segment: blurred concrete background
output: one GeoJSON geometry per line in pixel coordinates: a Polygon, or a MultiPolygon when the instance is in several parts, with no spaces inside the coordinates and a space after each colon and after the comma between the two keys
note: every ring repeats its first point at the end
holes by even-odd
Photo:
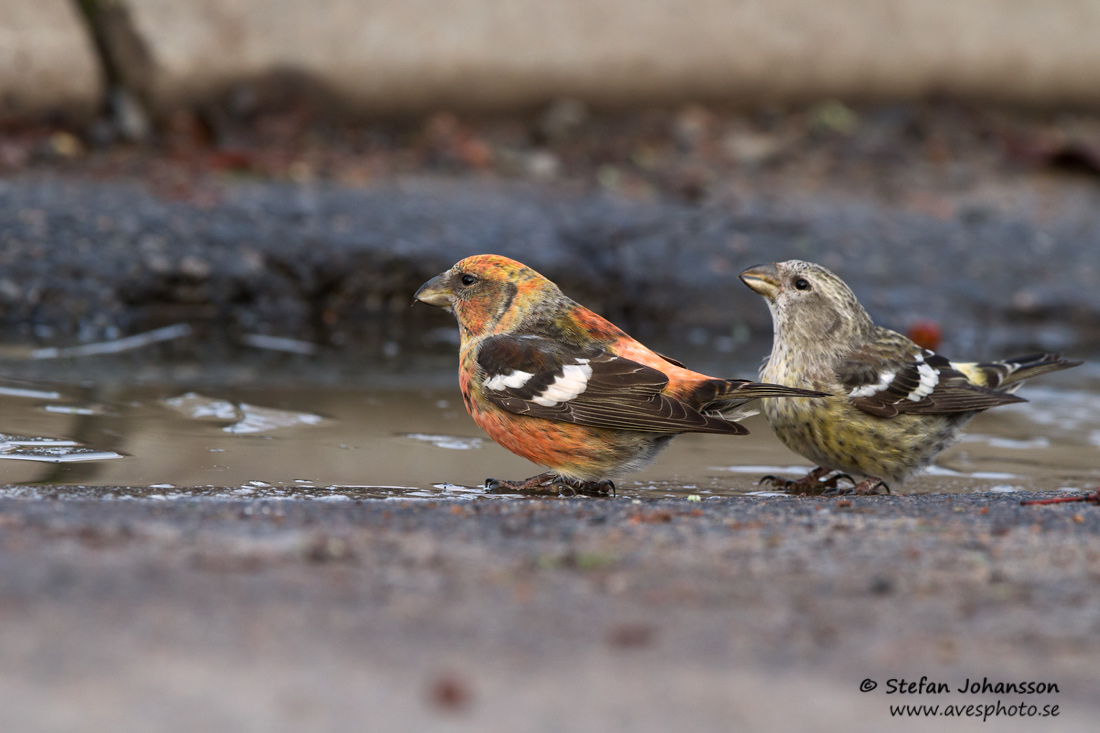
{"type": "Polygon", "coordinates": [[[828,0],[697,0],[686,6],[675,0],[572,0],[547,3],[536,0],[391,0],[387,2],[264,0],[5,0],[0,3],[0,86],[5,114],[86,114],[106,98],[105,75],[157,111],[206,102],[243,83],[292,79],[342,110],[362,114],[431,109],[439,107],[513,109],[565,96],[604,105],[692,100],[797,101],[833,96],[861,98],[918,98],[934,94],[1030,105],[1100,104],[1100,4],[1090,0],[1032,3],[1011,0],[828,0]]]}
{"type": "Polygon", "coordinates": [[[11,117],[64,114],[81,118],[91,116],[103,102],[106,89],[100,60],[87,25],[77,3],[66,0],[3,0],[0,4],[0,117],[11,117]]]}

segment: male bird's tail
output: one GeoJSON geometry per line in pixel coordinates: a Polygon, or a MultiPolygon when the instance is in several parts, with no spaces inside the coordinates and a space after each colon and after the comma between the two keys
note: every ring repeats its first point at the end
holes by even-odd
{"type": "Polygon", "coordinates": [[[1063,359],[1058,353],[1036,353],[995,362],[983,363],[952,363],[953,367],[964,374],[976,385],[1000,392],[1014,392],[1025,380],[1043,374],[1079,366],[1083,361],[1063,359]]]}
{"type": "Polygon", "coordinates": [[[717,380],[725,383],[725,391],[715,397],[719,399],[731,398],[745,401],[765,397],[821,397],[828,396],[828,393],[768,383],[753,382],[748,380],[732,379],[728,380],[717,380]]]}
{"type": "Polygon", "coordinates": [[[709,414],[717,414],[728,420],[739,420],[756,414],[757,410],[741,410],[742,406],[754,399],[780,397],[825,397],[828,393],[768,383],[762,383],[738,379],[715,379],[707,382],[696,395],[702,398],[702,410],[709,414]]]}

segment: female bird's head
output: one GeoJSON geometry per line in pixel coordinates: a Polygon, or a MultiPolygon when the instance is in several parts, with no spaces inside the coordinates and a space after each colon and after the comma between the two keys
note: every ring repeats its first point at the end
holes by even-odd
{"type": "Polygon", "coordinates": [[[425,283],[415,294],[415,300],[454,311],[464,338],[508,331],[539,306],[562,295],[556,285],[532,269],[516,261],[503,256],[486,254],[468,257],[458,262],[450,269],[425,283]]]}
{"type": "Polygon", "coordinates": [[[798,260],[755,266],[742,272],[739,277],[747,286],[765,298],[772,314],[776,340],[796,343],[801,348],[812,349],[816,346],[840,343],[856,343],[864,336],[869,335],[874,327],[870,317],[860,304],[851,290],[839,277],[820,265],[798,260]]]}

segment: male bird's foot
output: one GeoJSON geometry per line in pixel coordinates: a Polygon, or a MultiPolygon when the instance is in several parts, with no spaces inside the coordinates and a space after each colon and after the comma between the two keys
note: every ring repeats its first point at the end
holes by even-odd
{"type": "Polygon", "coordinates": [[[568,479],[551,472],[546,472],[521,481],[508,481],[490,478],[485,480],[485,489],[495,493],[510,493],[514,492],[537,493],[571,496],[581,495],[590,496],[612,496],[616,494],[615,484],[611,480],[587,481],[568,479]]]}
{"type": "Polygon", "coordinates": [[[616,496],[616,486],[611,480],[591,481],[586,481],[566,479],[562,478],[557,483],[560,493],[565,496],[573,496],[577,495],[592,496],[616,496]]]}
{"type": "Polygon", "coordinates": [[[820,466],[807,473],[804,477],[794,480],[785,479],[772,475],[763,476],[758,484],[769,484],[797,494],[821,494],[839,491],[838,482],[842,479],[852,482],[853,487],[857,484],[852,477],[847,474],[838,472],[831,476],[828,475],[834,471],[828,467],[820,466]]]}
{"type": "Polygon", "coordinates": [[[489,491],[496,493],[526,492],[557,493],[556,481],[560,478],[555,474],[550,472],[546,472],[526,479],[518,481],[509,481],[491,478],[487,478],[485,482],[485,488],[489,491]]]}

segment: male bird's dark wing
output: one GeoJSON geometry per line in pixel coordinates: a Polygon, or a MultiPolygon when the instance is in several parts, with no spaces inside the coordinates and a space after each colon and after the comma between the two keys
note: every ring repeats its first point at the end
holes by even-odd
{"type": "Polygon", "coordinates": [[[838,364],[835,375],[844,387],[851,403],[864,412],[881,417],[893,417],[901,413],[924,414],[944,414],[983,410],[999,405],[1026,401],[1019,397],[976,385],[947,359],[927,350],[900,350],[895,342],[877,342],[866,345],[838,364]]]}
{"type": "Polygon", "coordinates": [[[668,377],[657,369],[611,354],[599,346],[573,347],[551,339],[530,335],[496,335],[481,342],[477,356],[484,393],[490,402],[512,413],[593,427],[667,434],[686,432],[745,434],[748,430],[734,422],[703,414],[682,401],[661,393],[668,383],[668,377]]]}

